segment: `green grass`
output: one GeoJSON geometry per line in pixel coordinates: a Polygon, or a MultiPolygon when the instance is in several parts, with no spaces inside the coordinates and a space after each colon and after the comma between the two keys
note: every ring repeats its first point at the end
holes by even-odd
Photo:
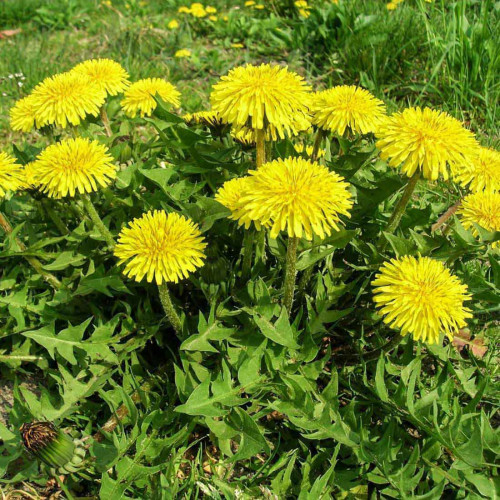
{"type": "Polygon", "coordinates": [[[110,6],[95,0],[48,1],[44,0],[4,0],[0,5],[0,29],[23,28],[21,34],[0,42],[2,57],[0,61],[0,110],[1,142],[6,143],[9,137],[7,114],[12,103],[48,75],[71,68],[76,62],[93,57],[108,57],[116,59],[128,69],[133,79],[150,76],[161,76],[178,84],[183,94],[183,109],[192,110],[206,107],[211,84],[231,67],[249,61],[269,60],[288,63],[293,69],[306,68],[308,78],[318,87],[344,83],[361,84],[389,102],[436,106],[448,111],[471,126],[485,143],[493,143],[498,135],[499,60],[499,10],[494,1],[459,0],[455,2],[440,0],[430,4],[420,0],[404,2],[395,12],[387,12],[383,2],[354,0],[341,2],[338,8],[327,1],[316,2],[319,8],[307,19],[277,17],[273,10],[268,14],[242,7],[243,3],[212,1],[219,10],[219,21],[187,22],[186,16],[177,15],[177,6],[184,3],[173,1],[116,1],[110,6]],[[190,48],[194,54],[192,60],[176,60],[173,55],[178,48],[190,48]],[[173,18],[184,19],[179,30],[170,32],[165,25],[173,18]],[[18,88],[8,75],[21,72],[25,77],[22,88],[18,88]],[[233,42],[244,42],[245,49],[230,48],[233,42]],[[221,19],[222,15],[229,15],[227,23],[221,19]]]}

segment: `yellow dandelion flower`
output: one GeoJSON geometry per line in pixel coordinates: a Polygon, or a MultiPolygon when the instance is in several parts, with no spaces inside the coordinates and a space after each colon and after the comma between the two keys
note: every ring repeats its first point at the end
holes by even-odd
{"type": "Polygon", "coordinates": [[[89,114],[97,117],[107,95],[101,87],[87,76],[76,72],[68,72],[46,78],[34,90],[31,95],[33,105],[35,109],[35,120],[37,127],[54,124],[63,128],[69,124],[78,125],[89,114]]]}
{"type": "Polygon", "coordinates": [[[463,284],[439,261],[426,257],[419,257],[405,256],[398,259],[393,259],[383,264],[372,283],[374,290],[374,301],[384,318],[384,322],[394,328],[400,330],[403,335],[412,334],[415,339],[432,344],[438,343],[440,334],[443,333],[451,339],[458,330],[466,326],[466,319],[472,317],[469,310],[463,306],[463,302],[471,299],[467,292],[467,286],[463,284]]]}
{"type": "Polygon", "coordinates": [[[178,29],[179,27],[179,23],[176,19],[172,19],[167,25],[168,29],[173,30],[178,29]]]}
{"type": "Polygon", "coordinates": [[[258,5],[254,5],[253,8],[257,10],[264,10],[265,8],[266,7],[262,4],[256,4],[258,5]]]}
{"type": "Polygon", "coordinates": [[[472,166],[459,168],[455,176],[455,180],[464,186],[468,186],[471,191],[475,192],[484,191],[500,191],[500,152],[489,148],[480,147],[477,155],[472,162],[472,166]]]}
{"type": "Polygon", "coordinates": [[[98,84],[101,89],[105,91],[108,95],[113,96],[124,91],[130,84],[128,74],[120,64],[110,59],[91,59],[83,62],[75,66],[72,71],[78,73],[88,76],[93,81],[98,84]]]}
{"type": "Polygon", "coordinates": [[[263,64],[259,66],[248,65],[232,69],[227,76],[223,76],[218,84],[214,84],[211,96],[212,108],[218,112],[224,121],[239,126],[247,126],[253,129],[265,129],[270,125],[274,127],[281,138],[298,133],[295,125],[308,120],[308,108],[310,96],[310,88],[306,83],[303,78],[285,68],[263,64]]]}
{"type": "Polygon", "coordinates": [[[132,84],[124,93],[124,98],[121,103],[123,110],[129,117],[134,118],[139,111],[141,117],[150,116],[156,108],[157,104],[154,98],[156,94],[164,101],[171,104],[176,107],[180,107],[180,93],[174,85],[160,78],[146,78],[138,81],[132,84]]]}
{"type": "Polygon", "coordinates": [[[116,167],[106,147],[96,141],[80,138],[64,140],[48,147],[39,154],[32,167],[33,171],[34,182],[39,185],[41,190],[47,193],[49,197],[60,198],[68,195],[73,196],[78,192],[82,194],[95,191],[99,188],[109,185],[116,176],[116,167]]]}
{"type": "MultiPolygon", "coordinates": [[[[302,144],[295,144],[294,147],[295,151],[300,154],[304,154],[309,157],[312,155],[314,147],[309,145],[305,146],[302,144]]],[[[320,149],[319,148],[317,158],[321,158],[325,156],[326,152],[324,149],[320,149]]]]}
{"type": "Polygon", "coordinates": [[[300,16],[306,19],[309,18],[310,14],[309,10],[307,9],[299,9],[299,11],[298,11],[300,16]]]}
{"type": "Polygon", "coordinates": [[[213,14],[217,13],[217,9],[215,7],[211,6],[207,6],[205,9],[207,13],[212,14],[213,14]]]}
{"type": "Polygon", "coordinates": [[[347,183],[335,173],[320,165],[301,158],[288,158],[275,160],[265,164],[256,170],[249,171],[250,179],[248,189],[240,199],[240,206],[234,215],[240,220],[245,221],[249,219],[271,227],[271,237],[276,238],[280,231],[284,231],[291,237],[305,238],[311,240],[314,233],[322,238],[340,229],[341,222],[340,215],[350,216],[349,212],[353,204],[347,183]]]}
{"type": "Polygon", "coordinates": [[[373,133],[385,116],[385,106],[383,102],[375,97],[368,91],[359,87],[343,85],[316,93],[312,100],[313,123],[323,129],[342,135],[348,128],[352,133],[359,134],[373,133]]]}
{"type": "Polygon", "coordinates": [[[38,187],[38,183],[36,179],[36,173],[34,167],[35,162],[34,161],[27,163],[24,167],[24,171],[26,183],[26,187],[30,189],[38,187]]]}
{"type": "MultiPolygon", "coordinates": [[[[470,230],[477,238],[480,234],[474,224],[476,224],[487,231],[492,232],[500,231],[500,192],[493,192],[485,191],[471,194],[465,197],[462,202],[461,206],[457,212],[465,229],[470,230]]],[[[491,245],[495,248],[500,248],[500,241],[496,241],[491,245]]]]}
{"type": "Polygon", "coordinates": [[[17,163],[15,159],[6,153],[0,151],[0,199],[4,197],[8,191],[14,191],[26,187],[26,180],[23,166],[17,163]]]}
{"type": "Polygon", "coordinates": [[[17,101],[10,111],[10,124],[12,129],[16,131],[29,132],[35,127],[35,111],[34,98],[30,95],[17,101]]]}
{"type": "MultiPolygon", "coordinates": [[[[231,132],[231,136],[242,143],[249,144],[256,144],[256,130],[246,126],[238,126],[233,125],[231,132]]],[[[307,116],[298,114],[298,115],[290,119],[291,126],[290,131],[290,135],[295,135],[301,132],[311,131],[311,123],[307,116]]],[[[276,126],[269,124],[265,130],[265,141],[275,141],[279,140],[281,136],[276,126]]]]}
{"type": "Polygon", "coordinates": [[[189,14],[191,12],[189,8],[185,6],[180,6],[182,7],[179,7],[177,12],[180,13],[184,13],[189,14]]]}
{"type": "Polygon", "coordinates": [[[401,166],[403,172],[410,178],[418,169],[422,172],[423,177],[434,181],[441,175],[446,181],[449,177],[448,167],[453,171],[462,166],[471,164],[478,148],[478,144],[472,133],[463,127],[460,122],[446,113],[426,108],[422,109],[418,107],[404,110],[384,119],[377,129],[376,134],[378,140],[376,144],[381,153],[382,159],[389,160],[389,165],[393,167],[401,166]]]}
{"type": "Polygon", "coordinates": [[[255,5],[257,3],[253,0],[247,0],[244,4],[245,7],[250,7],[255,5]]]}
{"type": "Polygon", "coordinates": [[[187,58],[191,57],[192,53],[189,49],[180,49],[175,52],[175,57],[178,58],[187,58]]]}
{"type": "Polygon", "coordinates": [[[231,137],[240,143],[245,146],[250,146],[255,145],[256,141],[255,135],[255,131],[246,127],[236,128],[232,127],[230,133],[231,137]]]}
{"type": "Polygon", "coordinates": [[[190,125],[195,124],[202,124],[206,125],[210,127],[218,127],[223,125],[223,123],[217,112],[211,111],[202,111],[200,112],[190,113],[186,114],[182,117],[185,122],[190,125]]]}
{"type": "Polygon", "coordinates": [[[397,7],[397,3],[393,2],[389,2],[386,4],[386,8],[388,11],[392,11],[396,9],[397,7]]]}
{"type": "Polygon", "coordinates": [[[213,22],[216,22],[218,19],[218,17],[214,15],[210,15],[208,19],[213,22]]]}
{"type": "Polygon", "coordinates": [[[123,273],[139,283],[145,276],[148,282],[154,281],[160,286],[163,282],[177,282],[181,279],[186,277],[204,264],[206,244],[197,225],[183,216],[158,210],[149,212],[140,218],[135,219],[125,228],[120,232],[114,252],[120,264],[127,262],[123,273]]]}
{"type": "Polygon", "coordinates": [[[217,192],[215,196],[216,200],[232,212],[229,218],[238,221],[239,225],[243,225],[247,230],[253,222],[257,230],[261,230],[261,224],[257,221],[253,221],[245,212],[241,210],[240,202],[242,197],[248,190],[249,185],[251,182],[251,177],[244,177],[242,178],[236,178],[225,182],[221,188],[217,192]]]}
{"type": "Polygon", "coordinates": [[[305,0],[298,0],[294,2],[294,5],[298,8],[309,8],[308,2],[305,0]]]}
{"type": "Polygon", "coordinates": [[[207,12],[203,5],[200,3],[193,3],[192,5],[191,3],[190,11],[189,11],[192,16],[198,18],[202,18],[207,16],[207,12]]]}
{"type": "Polygon", "coordinates": [[[244,44],[242,43],[232,43],[231,46],[232,48],[236,48],[239,49],[244,48],[244,44]]]}

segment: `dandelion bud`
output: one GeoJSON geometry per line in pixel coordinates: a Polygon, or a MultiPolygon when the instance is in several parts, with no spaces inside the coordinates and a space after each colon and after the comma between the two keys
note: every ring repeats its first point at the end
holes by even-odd
{"type": "Polygon", "coordinates": [[[21,436],[26,450],[50,468],[60,473],[68,473],[75,472],[79,467],[83,460],[85,452],[81,446],[79,441],[75,441],[69,436],[57,428],[50,422],[42,422],[24,423],[20,429],[21,436]]]}

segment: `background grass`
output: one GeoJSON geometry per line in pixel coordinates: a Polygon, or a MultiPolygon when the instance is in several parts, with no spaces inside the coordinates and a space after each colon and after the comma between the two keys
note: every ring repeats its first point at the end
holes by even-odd
{"type": "Polygon", "coordinates": [[[344,1],[335,6],[330,0],[311,2],[316,8],[306,20],[288,6],[280,10],[277,2],[268,2],[266,11],[243,7],[244,2],[214,0],[211,4],[218,9],[217,21],[201,20],[177,13],[178,6],[190,3],[173,0],[139,0],[104,2],[93,0],[1,0],[0,5],[0,26],[1,30],[22,28],[22,33],[0,41],[0,141],[5,144],[13,138],[8,129],[8,111],[12,104],[48,75],[71,68],[76,62],[93,57],[110,57],[122,63],[134,78],[157,76],[176,82],[183,94],[183,109],[196,110],[206,107],[211,84],[231,67],[244,62],[271,61],[286,63],[306,76],[317,88],[343,83],[361,84],[389,102],[439,106],[469,124],[486,144],[496,143],[498,133],[499,59],[499,5],[492,0],[467,0],[426,2],[422,0],[406,0],[393,12],[388,12],[383,1],[344,1]],[[180,60],[173,57],[178,48],[190,48],[193,58],[180,60]],[[167,25],[173,18],[182,22],[179,30],[168,30],[167,25]],[[245,48],[232,48],[233,43],[243,43],[245,48]]]}

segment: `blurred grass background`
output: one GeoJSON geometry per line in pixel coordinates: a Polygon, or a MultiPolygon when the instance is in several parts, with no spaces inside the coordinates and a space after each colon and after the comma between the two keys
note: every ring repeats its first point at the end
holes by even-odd
{"type": "Polygon", "coordinates": [[[15,101],[27,93],[46,76],[71,68],[76,63],[89,58],[108,57],[117,60],[129,71],[132,79],[151,76],[163,77],[177,84],[183,95],[183,111],[206,109],[211,85],[231,67],[246,62],[272,61],[286,64],[306,77],[318,88],[345,83],[362,85],[391,104],[432,105],[448,111],[471,127],[485,144],[498,145],[498,128],[500,3],[493,0],[436,0],[430,3],[423,0],[404,0],[394,12],[387,10],[385,1],[371,0],[310,0],[311,11],[308,19],[300,16],[290,0],[263,1],[265,8],[261,10],[244,6],[244,0],[212,0],[204,4],[217,8],[216,21],[178,13],[178,7],[192,3],[180,0],[0,0],[0,31],[22,29],[20,33],[0,39],[0,145],[18,139],[8,129],[8,111],[15,101]],[[192,57],[184,59],[175,58],[175,52],[182,47],[191,50],[192,57]],[[168,29],[168,23],[175,18],[180,24],[179,29],[168,29]]]}

